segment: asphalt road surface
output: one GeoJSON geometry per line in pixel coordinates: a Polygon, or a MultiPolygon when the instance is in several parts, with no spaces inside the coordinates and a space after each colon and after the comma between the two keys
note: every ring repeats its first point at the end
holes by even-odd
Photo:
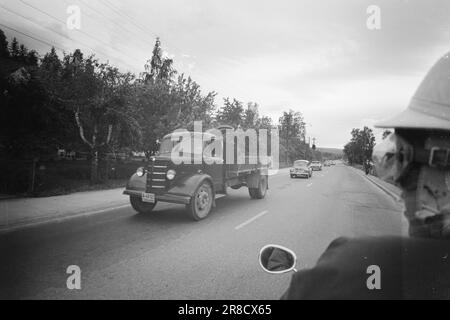
{"type": "Polygon", "coordinates": [[[365,178],[362,174],[348,167],[337,165],[314,173],[312,179],[291,179],[286,171],[270,178],[270,189],[264,200],[250,200],[247,189],[231,190],[228,196],[217,200],[217,206],[206,220],[194,222],[184,213],[184,205],[158,204],[153,214],[139,216],[130,207],[111,211],[96,215],[27,229],[0,236],[0,298],[51,299],[278,299],[287,288],[291,275],[269,275],[259,267],[258,256],[260,248],[269,243],[284,245],[295,251],[298,257],[297,269],[313,266],[320,255],[332,240],[340,236],[399,235],[403,232],[401,206],[365,178]],[[75,264],[81,268],[81,290],[68,290],[66,268],[75,264]]]}

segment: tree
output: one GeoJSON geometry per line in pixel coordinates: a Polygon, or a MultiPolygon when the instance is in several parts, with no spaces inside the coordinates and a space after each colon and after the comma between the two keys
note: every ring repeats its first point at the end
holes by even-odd
{"type": "Polygon", "coordinates": [[[148,60],[145,66],[145,71],[141,74],[141,78],[136,87],[136,92],[134,103],[141,116],[139,119],[142,129],[143,138],[140,148],[145,152],[147,156],[153,155],[158,149],[158,145],[157,141],[165,135],[176,129],[182,128],[192,130],[194,121],[202,121],[204,129],[212,125],[212,113],[215,108],[215,92],[210,92],[205,95],[202,92],[199,85],[189,77],[186,78],[183,74],[176,76],[177,72],[173,67],[173,60],[163,57],[163,52],[159,37],[156,41],[152,54],[152,58],[148,60]]]}
{"type": "Polygon", "coordinates": [[[204,129],[211,127],[213,119],[212,114],[215,108],[215,100],[216,92],[208,92],[205,96],[202,92],[199,85],[189,77],[186,79],[183,73],[178,78],[176,83],[173,84],[171,92],[175,95],[176,103],[174,107],[174,113],[176,113],[177,117],[171,127],[179,127],[192,129],[194,121],[202,121],[204,129]]]}
{"type": "MultiPolygon", "coordinates": [[[[73,128],[68,123],[68,113],[57,100],[53,99],[55,95],[49,90],[53,83],[49,82],[48,73],[38,66],[38,59],[36,55],[35,64],[23,59],[16,59],[0,58],[0,64],[4,69],[4,73],[7,78],[0,86],[2,111],[0,127],[0,145],[5,148],[4,156],[18,159],[40,157],[44,158],[50,154],[54,154],[60,146],[74,140],[74,135],[69,132],[73,128]]],[[[27,57],[34,51],[29,51],[22,47],[22,52],[28,51],[27,57]]]]}
{"type": "Polygon", "coordinates": [[[6,37],[3,31],[0,28],[0,57],[4,58],[8,58],[9,57],[8,42],[6,37]]]}
{"type": "Polygon", "coordinates": [[[26,62],[26,59],[28,54],[28,50],[25,46],[24,44],[20,44],[19,48],[18,57],[19,60],[24,63],[26,62]]]}
{"type": "Polygon", "coordinates": [[[156,141],[174,130],[182,128],[192,130],[194,121],[202,121],[204,130],[212,126],[212,113],[216,107],[214,103],[216,92],[210,92],[205,95],[201,93],[200,86],[190,78],[185,79],[184,75],[180,75],[175,83],[170,84],[163,82],[152,82],[141,84],[137,87],[136,103],[136,107],[141,114],[140,121],[143,132],[144,139],[141,147],[149,157],[159,149],[156,141]]]}
{"type": "Polygon", "coordinates": [[[260,129],[264,129],[271,130],[274,126],[273,122],[271,118],[266,116],[262,116],[262,117],[258,119],[258,128],[260,129]]]}
{"type": "Polygon", "coordinates": [[[11,43],[10,48],[10,55],[14,58],[18,58],[19,56],[19,45],[17,39],[14,37],[11,43]]]}
{"type": "Polygon", "coordinates": [[[354,128],[351,132],[352,137],[350,142],[346,144],[344,148],[344,152],[350,164],[363,164],[366,160],[370,160],[372,157],[373,149],[375,145],[375,138],[371,129],[365,126],[362,130],[354,128]]]}
{"type": "MultiPolygon", "coordinates": [[[[43,80],[48,81],[60,81],[61,74],[62,70],[62,64],[58,56],[54,47],[52,47],[51,51],[45,55],[41,62],[40,69],[44,72],[43,76],[47,77],[43,80]]],[[[51,87],[56,88],[56,84],[51,87]]]]}
{"type": "Polygon", "coordinates": [[[243,121],[242,125],[245,130],[250,129],[257,129],[257,128],[259,124],[259,117],[258,108],[259,108],[257,103],[249,102],[247,105],[247,107],[244,112],[243,117],[243,121]]]}
{"type": "Polygon", "coordinates": [[[145,67],[145,71],[141,77],[146,83],[151,82],[160,81],[167,82],[171,82],[176,73],[173,67],[173,60],[168,58],[163,57],[163,53],[160,40],[161,39],[157,38],[152,54],[152,58],[146,63],[145,67]]]}
{"type": "Polygon", "coordinates": [[[224,124],[229,125],[235,128],[242,127],[243,123],[244,113],[243,103],[235,99],[231,100],[229,98],[225,98],[223,107],[218,111],[216,115],[216,119],[220,124],[224,124]]]}
{"type": "Polygon", "coordinates": [[[27,65],[35,67],[37,66],[39,61],[38,54],[35,50],[32,50],[28,52],[26,58],[25,56],[25,61],[27,65]]]}
{"type": "Polygon", "coordinates": [[[92,57],[85,58],[78,48],[73,54],[64,55],[61,77],[63,85],[59,91],[61,95],[61,99],[73,114],[80,138],[89,149],[91,156],[91,183],[99,182],[98,169],[100,156],[106,151],[114,138],[118,141],[128,138],[133,138],[140,133],[136,114],[130,101],[130,96],[133,90],[132,82],[134,78],[130,73],[122,73],[116,68],[106,63],[100,63],[92,57]],[[119,133],[128,132],[128,136],[119,135],[119,133]],[[124,132],[124,128],[129,129],[124,132]]]}
{"type": "Polygon", "coordinates": [[[284,112],[282,117],[280,117],[279,121],[279,125],[280,137],[285,148],[285,158],[287,163],[293,160],[292,158],[300,155],[301,152],[304,157],[308,156],[307,155],[305,147],[301,147],[302,143],[304,146],[305,136],[306,132],[305,125],[302,114],[299,112],[295,112],[292,110],[287,111],[289,112],[284,112]]]}

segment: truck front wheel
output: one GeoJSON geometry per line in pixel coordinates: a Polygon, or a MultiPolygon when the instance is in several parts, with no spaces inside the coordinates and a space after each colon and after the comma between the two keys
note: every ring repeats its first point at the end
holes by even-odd
{"type": "Polygon", "coordinates": [[[268,179],[267,176],[263,175],[260,178],[260,180],[257,188],[249,188],[249,194],[252,199],[262,199],[265,197],[267,190],[268,179]]]}
{"type": "Polygon", "coordinates": [[[130,201],[131,205],[135,211],[139,212],[137,213],[146,214],[151,213],[156,205],[156,202],[152,204],[153,203],[149,203],[143,202],[141,198],[139,197],[134,196],[130,196],[130,201]]]}
{"type": "Polygon", "coordinates": [[[210,182],[204,181],[197,189],[193,197],[191,198],[191,202],[186,207],[189,213],[194,220],[197,221],[201,220],[207,217],[210,212],[212,208],[213,202],[213,192],[210,182]]]}

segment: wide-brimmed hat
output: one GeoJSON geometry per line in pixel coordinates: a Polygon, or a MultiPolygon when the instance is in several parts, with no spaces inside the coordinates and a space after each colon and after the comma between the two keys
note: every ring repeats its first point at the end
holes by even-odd
{"type": "Polygon", "coordinates": [[[447,53],[433,66],[424,79],[413,97],[407,109],[394,117],[376,124],[375,127],[384,128],[401,128],[424,129],[450,130],[450,53],[447,53]]]}

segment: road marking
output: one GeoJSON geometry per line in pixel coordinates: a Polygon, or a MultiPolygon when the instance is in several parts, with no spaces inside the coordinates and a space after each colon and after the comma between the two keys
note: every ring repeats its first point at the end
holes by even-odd
{"type": "Polygon", "coordinates": [[[312,183],[311,183],[306,186],[309,187],[310,187],[314,184],[312,183]]]}
{"type": "Polygon", "coordinates": [[[268,211],[263,211],[252,218],[241,224],[236,227],[235,226],[235,230],[238,230],[244,227],[252,222],[268,213],[268,211]]]}
{"type": "Polygon", "coordinates": [[[226,196],[225,194],[216,194],[215,197],[216,200],[222,198],[226,196]]]}

